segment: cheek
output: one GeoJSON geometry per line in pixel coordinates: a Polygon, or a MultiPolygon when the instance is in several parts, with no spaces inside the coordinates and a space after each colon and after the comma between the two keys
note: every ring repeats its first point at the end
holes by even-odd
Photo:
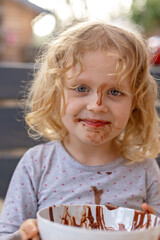
{"type": "Polygon", "coordinates": [[[83,107],[84,104],[81,102],[83,102],[82,100],[80,101],[79,99],[71,98],[73,97],[70,97],[66,98],[65,102],[66,106],[66,113],[68,113],[74,115],[77,113],[79,113],[83,107]]]}
{"type": "Polygon", "coordinates": [[[62,111],[62,117],[61,117],[63,122],[65,121],[69,121],[67,120],[73,117],[71,116],[75,116],[77,112],[78,108],[77,108],[75,103],[69,99],[65,102],[65,106],[64,111],[63,110],[63,102],[61,102],[61,109],[63,112],[62,111]]]}
{"type": "Polygon", "coordinates": [[[116,126],[117,124],[123,128],[124,127],[125,127],[130,117],[131,113],[131,105],[127,105],[122,108],[118,109],[117,110],[115,113],[115,120],[116,126]]]}
{"type": "Polygon", "coordinates": [[[69,98],[68,97],[66,92],[64,92],[64,97],[65,98],[61,97],[60,107],[62,115],[62,116],[66,115],[66,110],[67,112],[70,107],[71,102],[69,98]]]}
{"type": "Polygon", "coordinates": [[[72,114],[75,110],[76,109],[75,105],[73,101],[67,101],[66,104],[66,114],[72,114]]]}

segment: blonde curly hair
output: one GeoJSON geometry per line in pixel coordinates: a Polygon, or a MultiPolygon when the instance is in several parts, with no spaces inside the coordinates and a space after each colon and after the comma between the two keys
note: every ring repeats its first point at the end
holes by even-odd
{"type": "Polygon", "coordinates": [[[118,137],[121,142],[121,155],[132,162],[144,160],[146,158],[155,158],[160,151],[159,132],[159,119],[155,107],[155,103],[157,96],[157,86],[155,81],[149,72],[149,64],[148,51],[146,42],[140,34],[118,27],[99,22],[83,21],[74,24],[63,31],[56,37],[51,40],[38,62],[39,66],[29,90],[27,105],[28,113],[26,116],[26,121],[30,129],[30,135],[35,138],[42,136],[50,140],[63,140],[67,132],[61,120],[62,113],[60,109],[61,99],[63,99],[63,113],[65,110],[65,101],[63,89],[66,77],[66,72],[78,63],[81,65],[81,72],[83,69],[83,57],[86,52],[99,50],[107,52],[114,48],[121,57],[123,64],[123,74],[121,80],[122,81],[128,77],[131,90],[133,94],[134,104],[132,113],[124,132],[118,137]],[[68,64],[68,59],[72,60],[68,64]]]}

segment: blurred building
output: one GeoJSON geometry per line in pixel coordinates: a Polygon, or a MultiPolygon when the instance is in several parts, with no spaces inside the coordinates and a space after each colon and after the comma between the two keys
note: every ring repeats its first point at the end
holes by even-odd
{"type": "Polygon", "coordinates": [[[32,30],[31,23],[34,18],[45,10],[31,3],[26,0],[0,0],[0,62],[4,61],[11,62],[28,62],[33,61],[34,57],[32,55],[34,51],[32,44],[32,30]]]}

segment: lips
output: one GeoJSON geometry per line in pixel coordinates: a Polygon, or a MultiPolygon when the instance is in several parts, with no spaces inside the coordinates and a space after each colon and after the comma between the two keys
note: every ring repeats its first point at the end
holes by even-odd
{"type": "Polygon", "coordinates": [[[93,128],[102,127],[106,125],[110,124],[110,122],[101,120],[91,119],[81,119],[80,122],[84,123],[86,126],[93,127],[93,128]]]}

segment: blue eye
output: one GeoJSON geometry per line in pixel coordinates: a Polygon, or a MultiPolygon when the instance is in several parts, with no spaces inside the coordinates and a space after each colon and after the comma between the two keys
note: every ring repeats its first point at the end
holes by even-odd
{"type": "Polygon", "coordinates": [[[88,91],[87,87],[83,86],[78,86],[78,87],[74,89],[78,92],[88,92],[88,91]]]}
{"type": "Polygon", "coordinates": [[[119,95],[123,94],[119,91],[115,89],[111,89],[109,92],[109,95],[117,96],[121,96],[119,95]]]}

